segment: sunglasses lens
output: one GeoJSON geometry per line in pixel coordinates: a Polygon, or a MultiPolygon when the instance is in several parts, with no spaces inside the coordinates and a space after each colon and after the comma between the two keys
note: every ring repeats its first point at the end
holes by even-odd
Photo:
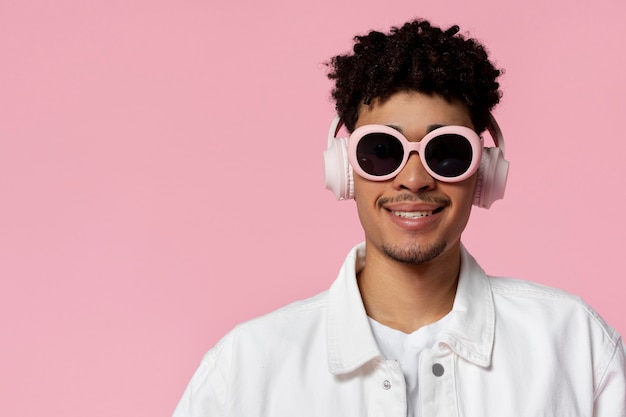
{"type": "Polygon", "coordinates": [[[471,164],[473,155],[471,144],[465,137],[457,134],[443,134],[432,139],[426,147],[424,156],[431,170],[443,177],[448,177],[452,178],[460,176],[468,170],[471,164]]]}
{"type": "Polygon", "coordinates": [[[380,133],[376,132],[367,134],[360,139],[356,149],[356,154],[359,165],[365,172],[371,175],[380,176],[386,175],[391,173],[398,168],[402,161],[404,150],[402,145],[398,139],[386,133],[380,133]]]}

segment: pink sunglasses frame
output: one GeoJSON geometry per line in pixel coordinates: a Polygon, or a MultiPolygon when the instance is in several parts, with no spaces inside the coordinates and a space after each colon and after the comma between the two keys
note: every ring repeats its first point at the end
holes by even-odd
{"type": "Polygon", "coordinates": [[[431,176],[436,179],[445,182],[460,182],[470,177],[478,170],[482,156],[483,144],[482,138],[475,133],[472,129],[462,126],[456,126],[452,125],[440,127],[431,131],[418,142],[411,142],[397,130],[391,127],[384,125],[372,124],[362,126],[353,131],[348,140],[348,158],[353,171],[360,176],[371,181],[384,181],[393,178],[399,174],[406,164],[411,153],[417,152],[424,167],[431,176]],[[467,139],[470,144],[472,151],[472,160],[467,170],[459,176],[455,177],[444,177],[434,172],[428,165],[422,151],[432,139],[445,134],[454,134],[459,135],[467,139]],[[371,133],[385,133],[394,137],[399,140],[403,148],[404,152],[402,161],[397,169],[388,174],[380,176],[369,174],[362,169],[359,164],[357,158],[357,146],[361,139],[371,133]]]}

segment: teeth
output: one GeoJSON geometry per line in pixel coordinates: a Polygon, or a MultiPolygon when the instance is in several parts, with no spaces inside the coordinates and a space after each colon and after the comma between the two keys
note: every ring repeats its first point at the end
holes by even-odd
{"type": "Polygon", "coordinates": [[[412,219],[418,218],[425,217],[429,216],[433,214],[433,211],[415,211],[409,212],[397,211],[392,212],[397,216],[400,217],[412,219]]]}

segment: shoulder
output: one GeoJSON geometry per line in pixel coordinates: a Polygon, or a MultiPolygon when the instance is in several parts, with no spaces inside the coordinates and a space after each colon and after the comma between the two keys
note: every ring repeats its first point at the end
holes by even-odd
{"type": "Polygon", "coordinates": [[[558,300],[565,302],[579,303],[582,300],[577,296],[560,289],[525,280],[505,277],[498,277],[488,276],[491,287],[494,294],[503,296],[524,298],[558,300]]]}
{"type": "Polygon", "coordinates": [[[610,379],[624,380],[625,364],[624,344],[619,333],[604,321],[597,312],[580,297],[559,289],[527,281],[508,278],[489,278],[492,290],[495,309],[497,332],[514,345],[527,347],[552,363],[569,363],[571,369],[560,369],[564,374],[574,368],[576,374],[572,378],[588,373],[593,376],[594,392],[599,392],[602,386],[609,383],[610,379]]]}
{"type": "Polygon", "coordinates": [[[270,349],[278,343],[288,344],[290,339],[294,343],[298,343],[307,334],[323,329],[327,304],[327,290],[315,296],[293,302],[269,313],[238,324],[219,341],[216,346],[207,353],[207,357],[222,355],[227,351],[238,351],[252,349],[258,352],[266,348],[270,349]]]}
{"type": "Polygon", "coordinates": [[[267,314],[258,317],[239,324],[233,329],[232,333],[238,333],[252,331],[259,329],[265,330],[266,327],[274,328],[279,325],[288,325],[308,320],[316,320],[322,315],[326,308],[328,290],[309,298],[293,302],[267,314]]]}
{"type": "Polygon", "coordinates": [[[498,315],[518,314],[524,316],[526,321],[532,323],[537,329],[542,323],[549,328],[554,328],[561,326],[560,332],[569,329],[594,334],[596,339],[604,340],[611,346],[616,346],[620,339],[619,334],[604,321],[596,311],[579,296],[560,289],[524,280],[501,277],[488,277],[492,291],[498,315]]]}

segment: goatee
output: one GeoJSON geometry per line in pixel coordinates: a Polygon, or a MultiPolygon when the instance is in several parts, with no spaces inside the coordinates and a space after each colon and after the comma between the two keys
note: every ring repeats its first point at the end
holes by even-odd
{"type": "Polygon", "coordinates": [[[445,241],[425,247],[419,246],[418,245],[407,247],[401,247],[393,246],[383,243],[382,248],[383,252],[392,259],[398,262],[416,265],[422,264],[430,261],[434,259],[442,253],[443,253],[447,245],[445,241]]]}

